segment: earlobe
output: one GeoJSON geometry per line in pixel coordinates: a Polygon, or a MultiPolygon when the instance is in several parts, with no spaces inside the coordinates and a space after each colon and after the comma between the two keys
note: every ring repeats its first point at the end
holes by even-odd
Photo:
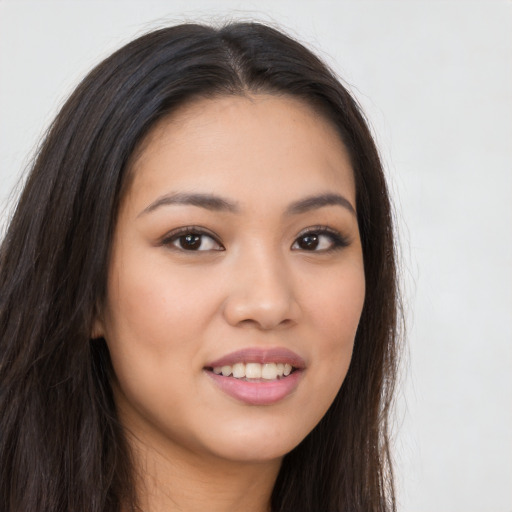
{"type": "Polygon", "coordinates": [[[96,317],[93,322],[91,332],[91,339],[95,339],[104,338],[104,331],[102,322],[96,317]]]}
{"type": "Polygon", "coordinates": [[[91,339],[99,339],[105,337],[105,331],[103,319],[98,307],[96,307],[91,329],[90,335],[91,339]]]}

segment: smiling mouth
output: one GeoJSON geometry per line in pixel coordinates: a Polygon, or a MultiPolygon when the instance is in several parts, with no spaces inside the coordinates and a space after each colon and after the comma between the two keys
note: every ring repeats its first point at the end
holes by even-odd
{"type": "Polygon", "coordinates": [[[214,361],[209,362],[203,369],[216,387],[229,396],[247,405],[265,406],[277,404],[293,394],[297,389],[305,373],[306,365],[304,359],[292,351],[281,347],[271,348],[249,347],[226,355],[214,361]]]}
{"type": "Polygon", "coordinates": [[[287,377],[298,369],[287,363],[261,363],[253,362],[245,363],[241,362],[231,365],[227,365],[211,367],[207,367],[206,370],[210,371],[217,375],[220,375],[250,382],[273,381],[282,379],[287,377]]]}

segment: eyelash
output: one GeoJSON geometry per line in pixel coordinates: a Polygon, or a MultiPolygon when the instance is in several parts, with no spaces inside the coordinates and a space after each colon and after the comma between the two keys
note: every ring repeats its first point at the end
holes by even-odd
{"type": "MultiPolygon", "coordinates": [[[[212,239],[220,248],[213,250],[220,251],[226,250],[222,245],[217,239],[214,234],[203,228],[195,226],[186,226],[173,231],[166,236],[162,241],[162,245],[170,246],[174,245],[176,249],[188,252],[202,252],[204,251],[189,250],[174,244],[188,235],[200,237],[204,237],[206,236],[212,239]]],[[[202,240],[200,243],[202,244],[202,240]]]]}
{"type": "Polygon", "coordinates": [[[307,236],[317,235],[318,237],[323,236],[328,236],[331,241],[331,245],[328,249],[308,251],[306,249],[302,249],[307,252],[312,252],[327,253],[341,249],[349,245],[349,239],[343,235],[338,231],[326,226],[318,225],[319,226],[308,227],[299,234],[295,240],[292,246],[296,244],[299,239],[303,239],[307,236]]]}
{"type": "MultiPolygon", "coordinates": [[[[225,251],[224,247],[218,240],[214,234],[203,228],[195,226],[186,226],[173,231],[164,238],[161,243],[166,246],[173,246],[178,250],[186,252],[206,252],[210,250],[219,251],[225,251]],[[220,248],[216,249],[198,250],[197,248],[191,249],[187,249],[177,244],[180,240],[190,235],[200,238],[199,243],[199,248],[203,242],[203,237],[209,237],[220,248]]],[[[308,236],[316,236],[317,237],[326,236],[330,238],[331,243],[330,248],[318,250],[297,249],[307,252],[327,253],[341,249],[349,245],[349,240],[339,232],[326,226],[319,225],[307,228],[299,234],[292,244],[292,248],[297,244],[300,239],[304,239],[308,236]]]]}

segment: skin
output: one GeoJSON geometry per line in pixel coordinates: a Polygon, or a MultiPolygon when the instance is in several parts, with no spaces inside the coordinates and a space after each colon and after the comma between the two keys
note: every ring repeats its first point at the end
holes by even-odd
{"type": "Polygon", "coordinates": [[[132,163],[133,180],[121,204],[110,263],[107,298],[94,325],[93,336],[107,339],[116,377],[113,387],[120,417],[127,430],[139,472],[138,492],[144,511],[266,511],[283,456],[292,449],[314,428],[331,404],[346,375],[364,299],[365,284],[362,252],[355,210],[355,184],[348,154],[331,124],[305,104],[288,96],[260,95],[205,98],[183,107],[153,129],[132,163]],[[244,347],[288,348],[303,358],[306,364],[296,390],[273,405],[248,405],[222,392],[205,372],[207,363],[244,347]],[[154,204],[165,195],[190,192],[215,194],[237,205],[237,211],[214,210],[191,204],[154,204]],[[288,205],[305,198],[326,193],[343,195],[348,204],[331,204],[289,214],[288,205]],[[341,233],[347,246],[334,247],[331,234],[318,234],[318,245],[305,246],[304,229],[321,225],[341,233]],[[199,239],[199,250],[186,250],[174,230],[189,226],[205,229],[210,234],[199,239]]]}

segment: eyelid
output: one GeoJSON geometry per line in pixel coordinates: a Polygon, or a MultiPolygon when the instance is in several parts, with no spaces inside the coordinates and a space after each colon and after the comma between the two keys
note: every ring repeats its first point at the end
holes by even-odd
{"type": "MultiPolygon", "coordinates": [[[[160,244],[172,247],[172,243],[181,236],[188,234],[194,234],[202,236],[207,236],[214,240],[216,244],[218,244],[220,248],[215,251],[222,251],[226,249],[220,241],[219,242],[219,237],[211,231],[203,227],[192,225],[190,226],[185,226],[172,230],[162,237],[160,244]]],[[[209,252],[207,251],[186,251],[191,253],[196,252],[209,252]]],[[[183,252],[186,249],[181,249],[183,252]]],[[[179,249],[176,247],[177,251],[179,249]]]]}
{"type": "MultiPolygon", "coordinates": [[[[325,253],[343,248],[350,244],[349,238],[344,235],[339,231],[328,226],[322,225],[317,225],[303,228],[295,238],[292,245],[292,249],[299,239],[309,234],[326,235],[331,237],[333,244],[331,248],[317,251],[307,251],[310,252],[318,252],[325,253]]],[[[173,248],[173,242],[181,236],[188,234],[193,234],[210,237],[220,247],[214,251],[224,251],[225,248],[215,233],[203,227],[194,225],[175,228],[162,237],[160,244],[173,248]]],[[[210,252],[208,251],[185,251],[187,252],[210,252]]],[[[177,247],[174,247],[178,250],[181,250],[177,247]]],[[[186,249],[181,249],[183,252],[186,249]]]]}
{"type": "Polygon", "coordinates": [[[316,226],[311,226],[304,229],[297,235],[293,242],[292,247],[296,244],[299,239],[309,234],[326,235],[330,236],[333,241],[333,246],[329,249],[317,251],[305,251],[308,252],[315,252],[326,253],[337,250],[341,249],[350,245],[350,239],[339,231],[335,229],[328,226],[322,225],[314,225],[316,226]]]}

